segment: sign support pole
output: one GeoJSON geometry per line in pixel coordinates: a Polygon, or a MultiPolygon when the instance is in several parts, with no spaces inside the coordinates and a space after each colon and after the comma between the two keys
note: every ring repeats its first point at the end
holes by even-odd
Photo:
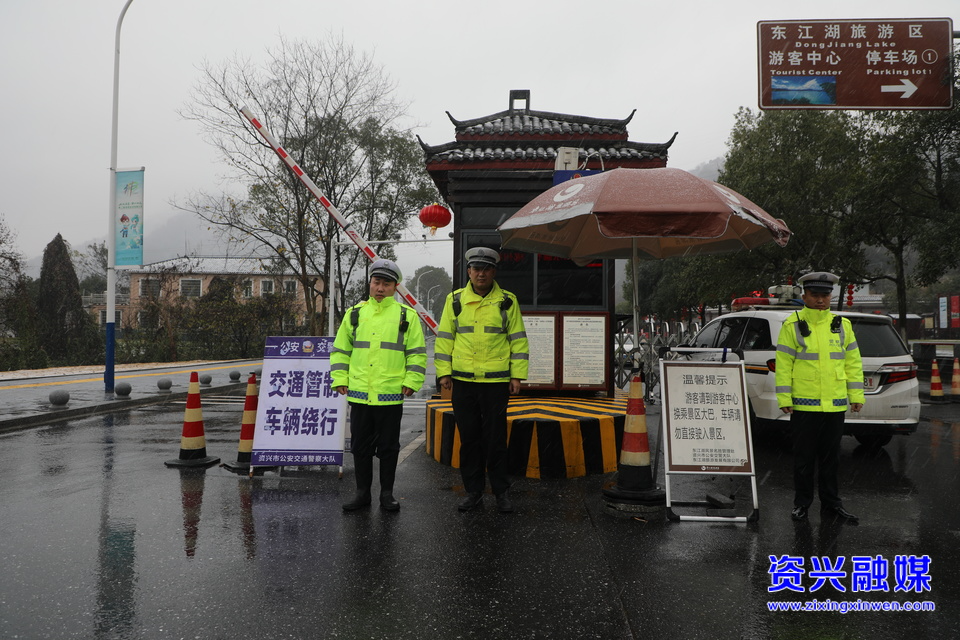
{"type": "Polygon", "coordinates": [[[116,203],[116,189],[118,120],[120,52],[120,42],[122,22],[129,6],[133,0],[127,0],[118,19],[115,36],[112,113],[110,179],[107,243],[108,252],[107,261],[107,295],[105,349],[105,360],[104,383],[106,393],[114,392],[115,372],[115,327],[116,305],[116,272],[115,268],[116,252],[116,232],[114,226],[116,203]]]}

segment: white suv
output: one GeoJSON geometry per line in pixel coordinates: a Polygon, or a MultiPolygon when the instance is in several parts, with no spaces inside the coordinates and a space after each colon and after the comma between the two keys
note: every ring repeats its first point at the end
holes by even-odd
{"type": "MultiPolygon", "coordinates": [[[[834,312],[851,320],[862,358],[866,401],[860,413],[846,412],[845,433],[853,436],[864,445],[878,447],[888,444],[894,434],[911,434],[917,430],[920,411],[918,391],[917,368],[908,349],[888,316],[848,312],[834,312]]],[[[778,408],[775,390],[775,350],[781,326],[788,315],[802,307],[795,305],[756,307],[723,315],[705,325],[688,346],[702,348],[727,348],[738,353],[743,360],[754,429],[770,425],[773,420],[786,426],[790,417],[778,408]]],[[[705,357],[701,351],[696,357],[705,357]]]]}

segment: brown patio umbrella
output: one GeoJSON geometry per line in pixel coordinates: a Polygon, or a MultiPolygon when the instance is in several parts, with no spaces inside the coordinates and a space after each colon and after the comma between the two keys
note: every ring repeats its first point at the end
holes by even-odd
{"type": "MultiPolygon", "coordinates": [[[[580,264],[599,258],[631,258],[650,259],[723,253],[753,248],[771,240],[784,247],[792,234],[787,225],[735,191],[711,181],[700,178],[680,169],[657,168],[653,169],[617,169],[559,184],[539,195],[499,226],[503,248],[569,258],[580,264]]],[[[638,330],[638,309],[634,307],[634,330],[638,330]]],[[[637,281],[634,276],[634,300],[637,281]]]]}
{"type": "Polygon", "coordinates": [[[784,247],[791,233],[786,224],[735,191],[679,169],[659,168],[655,169],[617,169],[559,184],[539,195],[499,226],[504,248],[569,258],[582,263],[598,258],[632,258],[635,246],[641,259],[721,253],[753,248],[771,240],[784,247]]]}

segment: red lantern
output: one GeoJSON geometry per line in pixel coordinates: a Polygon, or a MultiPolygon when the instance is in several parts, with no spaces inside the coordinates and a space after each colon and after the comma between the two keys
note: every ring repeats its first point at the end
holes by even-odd
{"type": "Polygon", "coordinates": [[[848,284],[847,289],[847,307],[853,307],[854,291],[854,284],[848,284]]]}
{"type": "Polygon", "coordinates": [[[425,227],[430,227],[430,231],[431,235],[435,235],[437,228],[446,226],[451,220],[451,213],[446,207],[442,206],[437,203],[433,203],[422,208],[419,213],[419,219],[425,227]]]}

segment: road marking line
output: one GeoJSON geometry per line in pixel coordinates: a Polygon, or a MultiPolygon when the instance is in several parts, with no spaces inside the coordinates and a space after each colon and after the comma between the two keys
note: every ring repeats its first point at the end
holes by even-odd
{"type": "Polygon", "coordinates": [[[401,450],[398,460],[398,464],[402,462],[417,449],[425,443],[426,436],[423,432],[420,435],[401,450]]]}

